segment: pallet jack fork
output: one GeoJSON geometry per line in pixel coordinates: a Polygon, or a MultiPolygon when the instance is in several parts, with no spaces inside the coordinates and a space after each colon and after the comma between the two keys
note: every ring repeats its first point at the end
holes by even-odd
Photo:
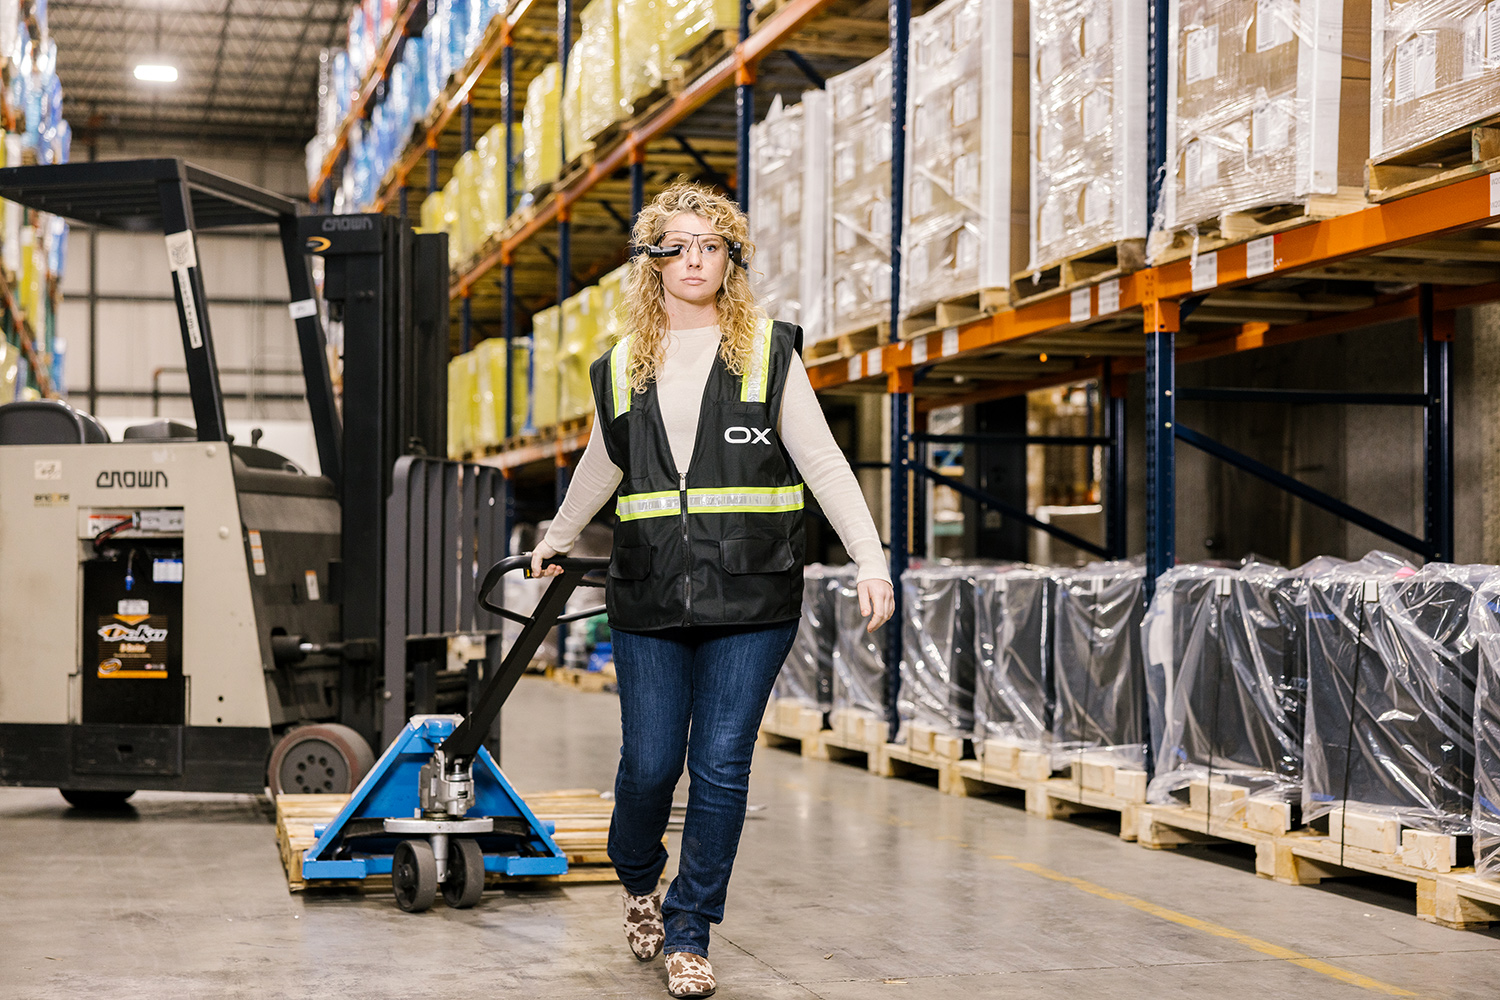
{"type": "Polygon", "coordinates": [[[562,568],[529,617],[491,603],[488,598],[505,573],[530,566],[530,554],[501,559],[487,574],[477,594],[480,607],[521,624],[523,630],[483,688],[469,715],[414,715],[361,782],[339,815],[318,833],[317,841],[305,854],[301,869],[305,880],[358,879],[389,872],[397,905],[408,913],[430,908],[440,887],[448,906],[467,909],[480,900],[486,871],[511,876],[563,874],[567,869],[567,858],[552,838],[551,824],[541,824],[506,779],[483,741],[532,657],[553,625],[599,615],[602,606],[564,615],[567,600],[578,586],[602,588],[608,559],[563,557],[550,562],[562,568]]]}

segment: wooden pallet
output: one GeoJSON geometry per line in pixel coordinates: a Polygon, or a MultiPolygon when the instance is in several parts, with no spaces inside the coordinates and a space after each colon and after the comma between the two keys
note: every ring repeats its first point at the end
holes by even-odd
{"type": "Polygon", "coordinates": [[[679,93],[711,67],[717,64],[734,49],[738,40],[736,30],[720,29],[710,32],[692,49],[676,57],[668,74],[668,84],[674,96],[679,93]]]}
{"type": "Polygon", "coordinates": [[[593,671],[550,665],[546,668],[546,675],[549,679],[587,693],[597,693],[618,692],[618,683],[612,664],[599,671],[593,671]]]}
{"type": "MultiPolygon", "coordinates": [[[[614,803],[588,788],[522,794],[523,798],[540,821],[555,823],[554,840],[568,857],[569,871],[563,875],[514,878],[491,874],[486,876],[487,889],[518,884],[554,884],[616,881],[616,875],[607,855],[607,836],[614,803]]],[[[278,796],[276,803],[277,840],[290,892],[327,889],[355,890],[365,892],[390,891],[389,874],[354,880],[318,880],[310,885],[302,876],[302,855],[317,839],[316,829],[334,820],[348,799],[348,795],[302,794],[278,796]]]]}
{"type": "Polygon", "coordinates": [[[1369,201],[1378,203],[1440,187],[1475,176],[1500,171],[1500,123],[1492,121],[1456,130],[1406,152],[1386,158],[1378,163],[1372,159],[1366,163],[1366,190],[1369,201]]]}
{"type": "Polygon", "coordinates": [[[877,775],[886,773],[881,757],[888,731],[888,724],[885,719],[871,712],[844,708],[830,712],[830,728],[821,734],[822,752],[828,760],[856,764],[877,775]]]}
{"type": "Polygon", "coordinates": [[[849,332],[804,345],[804,358],[806,364],[819,364],[851,358],[864,351],[887,343],[890,326],[887,321],[876,325],[859,328],[849,332]]]}
{"type": "Polygon", "coordinates": [[[971,323],[991,315],[1008,305],[1011,296],[1007,289],[984,289],[972,293],[927,304],[911,311],[901,324],[900,335],[902,340],[912,339],[939,330],[971,323]]]}
{"type": "Polygon", "coordinates": [[[1017,305],[1048,298],[1142,269],[1146,264],[1145,241],[1141,239],[1127,239],[1098,246],[1036,268],[1014,274],[1009,295],[1012,302],[1017,305]]]}
{"type": "Polygon", "coordinates": [[[1156,266],[1218,250],[1227,246],[1274,234],[1310,223],[1361,210],[1369,206],[1364,192],[1357,188],[1343,187],[1334,195],[1314,195],[1300,201],[1267,206],[1252,210],[1227,213],[1218,217],[1200,221],[1196,227],[1179,227],[1171,231],[1152,234],[1149,260],[1156,266]]]}
{"type": "Polygon", "coordinates": [[[792,698],[781,698],[770,703],[762,723],[757,744],[763,746],[786,748],[794,746],[802,756],[815,759],[827,759],[827,755],[822,751],[821,738],[823,731],[824,715],[819,709],[807,706],[792,698]]]}

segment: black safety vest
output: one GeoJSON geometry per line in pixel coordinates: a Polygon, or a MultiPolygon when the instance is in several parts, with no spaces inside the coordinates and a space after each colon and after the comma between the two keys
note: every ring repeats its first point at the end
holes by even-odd
{"type": "Polygon", "coordinates": [[[693,453],[687,473],[678,475],[660,412],[657,386],[653,381],[644,392],[632,392],[627,378],[632,339],[628,336],[590,366],[591,383],[609,458],[624,472],[617,496],[617,519],[606,594],[610,625],[631,632],[679,626],[760,624],[793,620],[801,615],[803,565],[805,560],[803,483],[776,430],[797,332],[795,326],[766,319],[759,328],[746,375],[734,376],[717,352],[705,386],[693,453]]]}

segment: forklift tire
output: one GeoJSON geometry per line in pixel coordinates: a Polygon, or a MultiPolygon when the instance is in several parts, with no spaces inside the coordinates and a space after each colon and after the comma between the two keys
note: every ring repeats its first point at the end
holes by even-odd
{"type": "Polygon", "coordinates": [[[127,800],[135,794],[134,790],[123,791],[113,790],[84,790],[60,788],[59,792],[70,805],[77,809],[87,811],[119,811],[125,809],[127,800]]]}
{"type": "Polygon", "coordinates": [[[354,730],[338,723],[319,723],[293,728],[283,735],[272,751],[267,770],[267,784],[273,798],[284,793],[320,793],[351,794],[373,765],[374,756],[367,742],[354,730]]]}
{"type": "Polygon", "coordinates": [[[407,840],[399,843],[394,852],[392,862],[392,888],[398,906],[405,912],[421,912],[427,910],[435,900],[438,886],[436,861],[431,845],[427,840],[407,840]]]}
{"type": "Polygon", "coordinates": [[[464,838],[450,841],[448,864],[448,877],[441,887],[444,899],[449,908],[464,909],[472,907],[480,901],[484,887],[484,860],[482,851],[476,840],[464,838]]]}

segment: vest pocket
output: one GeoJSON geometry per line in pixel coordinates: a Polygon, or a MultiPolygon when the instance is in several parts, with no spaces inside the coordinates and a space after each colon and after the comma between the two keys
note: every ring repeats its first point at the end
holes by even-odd
{"type": "Polygon", "coordinates": [[[651,548],[647,546],[615,546],[609,569],[610,576],[626,580],[644,580],[649,576],[651,561],[651,548]]]}
{"type": "Polygon", "coordinates": [[[727,538],[719,541],[721,561],[725,572],[736,575],[783,573],[793,568],[795,562],[790,543],[787,539],[759,538],[727,538]]]}

